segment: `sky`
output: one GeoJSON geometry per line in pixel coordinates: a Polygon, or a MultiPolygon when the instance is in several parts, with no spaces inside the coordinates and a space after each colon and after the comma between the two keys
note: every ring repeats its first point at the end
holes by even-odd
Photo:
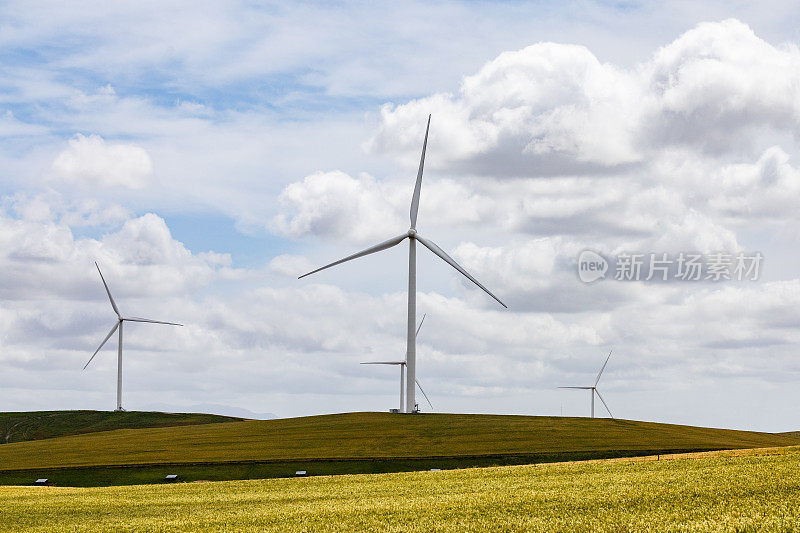
{"type": "Polygon", "coordinates": [[[384,411],[399,404],[397,368],[358,365],[359,361],[402,358],[405,350],[406,244],[299,280],[308,271],[405,231],[427,115],[432,115],[418,223],[420,234],[432,239],[509,306],[507,311],[426,250],[418,249],[418,315],[427,314],[417,347],[417,374],[437,412],[589,416],[589,394],[557,387],[591,385],[612,348],[599,390],[616,418],[769,431],[797,431],[800,370],[800,248],[798,135],[800,130],[800,7],[795,2],[322,2],[8,2],[0,3],[0,410],[114,409],[117,342],[109,341],[86,370],[81,369],[116,320],[93,262],[97,261],[123,314],[180,322],[186,327],[126,324],[123,404],[127,409],[192,410],[284,417],[351,411],[384,411]],[[631,256],[669,260],[668,278],[615,279],[631,256]],[[742,279],[705,279],[715,263],[757,257],[759,269],[742,279]],[[579,255],[587,249],[608,263],[604,278],[586,282],[579,274],[579,255]],[[678,257],[700,256],[703,280],[680,278],[678,257]]]}

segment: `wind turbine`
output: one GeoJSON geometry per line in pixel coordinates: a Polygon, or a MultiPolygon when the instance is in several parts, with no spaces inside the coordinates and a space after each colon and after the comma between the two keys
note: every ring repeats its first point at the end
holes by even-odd
{"type": "Polygon", "coordinates": [[[141,322],[182,326],[182,324],[167,322],[135,317],[126,318],[122,316],[111,294],[108,286],[96,262],[95,263],[97,268],[113,309],[117,316],[117,321],[95,352],[83,368],[85,370],[100,350],[114,333],[115,331],[119,330],[118,345],[117,370],[117,404],[116,411],[123,411],[121,400],[122,398],[122,357],[123,335],[123,324],[125,321],[132,322],[141,322]]]}
{"type": "Polygon", "coordinates": [[[425,155],[431,116],[429,115],[426,128],[421,157],[410,209],[410,228],[407,232],[349,256],[302,275],[299,279],[336,265],[396,246],[404,240],[409,239],[408,311],[407,330],[407,350],[406,407],[405,412],[414,412],[415,407],[416,361],[415,338],[416,308],[416,245],[417,241],[454,268],[506,308],[508,307],[460,266],[435,243],[423,237],[417,233],[416,226],[419,205],[425,155]]]}
{"type": "Polygon", "coordinates": [[[607,405],[597,389],[597,385],[612,353],[613,349],[609,353],[605,362],[597,376],[593,386],[587,387],[574,386],[562,387],[557,387],[563,389],[568,389],[591,390],[591,417],[594,418],[594,397],[595,392],[605,407],[611,418],[614,418],[607,405]]]}
{"type": "MultiPolygon", "coordinates": [[[[395,365],[400,366],[400,405],[399,412],[403,412],[404,400],[405,374],[406,360],[402,361],[377,361],[363,362],[359,364],[378,365],[395,365]]],[[[434,409],[424,390],[416,377],[415,379],[416,383],[432,410],[434,409]]],[[[418,335],[424,321],[426,314],[424,314],[416,330],[415,337],[418,335]]]]}

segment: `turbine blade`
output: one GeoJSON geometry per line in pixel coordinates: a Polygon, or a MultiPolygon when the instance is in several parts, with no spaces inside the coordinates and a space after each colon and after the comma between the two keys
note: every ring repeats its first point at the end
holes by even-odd
{"type": "Polygon", "coordinates": [[[368,364],[387,365],[402,365],[406,364],[405,361],[371,361],[369,362],[361,362],[360,364],[364,365],[368,364]]]}
{"type": "Polygon", "coordinates": [[[448,263],[480,288],[504,307],[507,308],[505,304],[459,265],[435,243],[424,238],[417,234],[415,238],[435,254],[448,263]]]}
{"type": "Polygon", "coordinates": [[[597,390],[595,388],[595,391],[597,394],[599,398],[605,407],[611,418],[614,418],[613,415],[607,405],[603,398],[597,390]]]}
{"type": "Polygon", "coordinates": [[[106,291],[114,311],[117,315],[117,316],[121,318],[121,314],[111,294],[108,286],[100,270],[99,266],[96,261],[95,264],[100,275],[106,291]]]}
{"type": "Polygon", "coordinates": [[[604,370],[613,351],[613,348],[609,353],[607,358],[605,362],[597,376],[594,386],[596,387],[604,370]]]}
{"type": "Polygon", "coordinates": [[[420,330],[424,321],[426,314],[423,314],[423,316],[416,331],[415,336],[415,337],[418,336],[420,330]]]}
{"type": "Polygon", "coordinates": [[[429,114],[423,145],[421,157],[411,204],[410,215],[411,228],[416,228],[417,216],[418,212],[424,163],[430,123],[431,115],[429,114]]]}
{"type": "Polygon", "coordinates": [[[401,235],[388,240],[359,252],[351,255],[312,271],[298,277],[298,279],[301,279],[312,274],[347,261],[361,257],[384,250],[397,245],[409,236],[405,233],[401,235]]]}
{"type": "Polygon", "coordinates": [[[432,410],[434,409],[434,408],[427,395],[421,385],[418,379],[415,378],[416,385],[417,385],[428,403],[432,410]]]}
{"type": "Polygon", "coordinates": [[[120,322],[118,321],[112,328],[88,361],[83,368],[85,370],[100,350],[109,339],[115,332],[119,326],[120,322]]]}
{"type": "Polygon", "coordinates": [[[585,390],[589,390],[593,388],[593,387],[573,386],[561,386],[556,388],[565,389],[570,389],[585,390]]]}
{"type": "Polygon", "coordinates": [[[151,323],[171,325],[184,326],[183,324],[163,321],[158,321],[149,319],[134,317],[129,318],[123,318],[122,320],[126,321],[139,322],[151,323]]]}

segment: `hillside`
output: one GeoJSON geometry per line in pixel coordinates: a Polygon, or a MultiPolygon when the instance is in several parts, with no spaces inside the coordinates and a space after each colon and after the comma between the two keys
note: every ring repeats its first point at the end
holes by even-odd
{"type": "Polygon", "coordinates": [[[241,419],[224,416],[189,413],[172,413],[129,411],[35,411],[31,412],[10,412],[0,413],[0,444],[51,438],[56,437],[122,429],[178,426],[236,421],[241,419]]]}
{"type": "Polygon", "coordinates": [[[19,469],[124,465],[316,460],[369,460],[441,457],[521,456],[546,459],[624,455],[793,445],[800,443],[798,436],[609,419],[451,414],[424,414],[405,416],[386,413],[348,413],[297,418],[120,430],[0,445],[0,463],[2,470],[19,469]]]}

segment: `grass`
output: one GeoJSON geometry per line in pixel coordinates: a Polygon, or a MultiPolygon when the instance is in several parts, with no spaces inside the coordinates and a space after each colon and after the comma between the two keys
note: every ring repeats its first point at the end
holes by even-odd
{"type": "Polygon", "coordinates": [[[122,430],[0,445],[0,484],[27,484],[37,477],[48,477],[58,484],[79,486],[159,482],[166,473],[179,473],[186,480],[209,479],[246,479],[289,476],[301,468],[314,475],[404,471],[421,469],[518,464],[708,450],[784,446],[800,443],[798,436],[606,419],[446,414],[395,415],[387,413],[351,413],[332,415],[261,421],[246,421],[190,426],[122,430]]]}
{"type": "Polygon", "coordinates": [[[9,443],[120,429],[124,429],[202,424],[241,420],[237,418],[206,414],[127,411],[55,411],[9,412],[0,413],[0,443],[9,443]]]}
{"type": "Polygon", "coordinates": [[[667,460],[626,460],[444,471],[306,478],[93,488],[33,487],[0,487],[0,507],[3,511],[2,528],[17,531],[187,531],[200,529],[234,531],[593,531],[792,531],[800,528],[800,448],[773,450],[752,450],[711,454],[667,460]]]}

